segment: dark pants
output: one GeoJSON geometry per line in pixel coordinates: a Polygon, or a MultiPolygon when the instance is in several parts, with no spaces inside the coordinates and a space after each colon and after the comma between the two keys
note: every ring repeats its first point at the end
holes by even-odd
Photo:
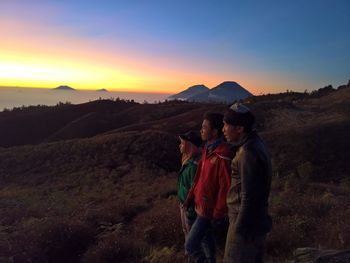
{"type": "Polygon", "coordinates": [[[191,228],[186,240],[185,245],[185,249],[187,253],[196,263],[207,262],[216,262],[216,248],[211,221],[211,220],[203,217],[197,216],[197,217],[191,228]]]}
{"type": "Polygon", "coordinates": [[[235,220],[230,220],[230,224],[227,235],[226,242],[224,259],[223,263],[264,263],[263,258],[264,250],[266,239],[266,235],[258,236],[245,236],[235,233],[235,220]]]}

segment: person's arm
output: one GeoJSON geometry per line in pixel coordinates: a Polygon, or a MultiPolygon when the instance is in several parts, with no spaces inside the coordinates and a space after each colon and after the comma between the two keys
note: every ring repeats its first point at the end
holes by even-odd
{"type": "Polygon", "coordinates": [[[256,209],[258,208],[259,192],[260,194],[259,187],[261,187],[259,177],[259,172],[262,168],[261,163],[257,154],[249,150],[247,150],[242,153],[242,157],[239,164],[239,171],[241,178],[241,202],[240,206],[239,213],[236,220],[236,232],[245,235],[252,231],[253,231],[255,216],[256,209]]]}
{"type": "Polygon", "coordinates": [[[187,210],[188,208],[189,207],[193,205],[194,201],[194,190],[199,179],[201,171],[201,159],[198,163],[198,165],[194,176],[193,183],[189,191],[188,192],[187,197],[184,203],[183,204],[184,209],[187,210]]]}
{"type": "Polygon", "coordinates": [[[227,193],[228,193],[231,181],[231,161],[229,158],[225,159],[220,157],[219,162],[219,171],[217,175],[218,176],[218,180],[219,190],[218,192],[216,204],[214,209],[213,216],[214,219],[221,219],[227,217],[227,203],[226,205],[227,193]]]}
{"type": "Polygon", "coordinates": [[[196,173],[197,169],[197,165],[195,164],[191,164],[191,165],[186,172],[186,175],[184,179],[184,185],[186,188],[188,193],[191,188],[194,182],[194,180],[196,173]]]}

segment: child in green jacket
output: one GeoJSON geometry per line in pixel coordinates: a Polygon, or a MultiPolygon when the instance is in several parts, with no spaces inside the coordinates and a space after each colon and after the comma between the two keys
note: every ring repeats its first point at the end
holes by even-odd
{"type": "Polygon", "coordinates": [[[193,207],[189,207],[187,211],[182,206],[186,199],[189,191],[192,186],[193,181],[196,173],[198,162],[200,158],[201,154],[201,146],[202,142],[201,138],[199,134],[193,131],[190,131],[184,134],[179,135],[180,143],[179,148],[182,155],[182,166],[179,172],[178,178],[177,189],[177,193],[178,199],[180,203],[180,214],[182,226],[183,231],[186,239],[192,224],[196,218],[196,214],[193,207]]]}

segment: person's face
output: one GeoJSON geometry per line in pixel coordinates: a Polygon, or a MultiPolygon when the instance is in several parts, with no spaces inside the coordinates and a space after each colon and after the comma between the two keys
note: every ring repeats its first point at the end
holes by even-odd
{"type": "Polygon", "coordinates": [[[209,141],[213,139],[217,133],[217,131],[216,130],[211,128],[210,123],[208,120],[203,120],[202,125],[202,127],[200,131],[201,137],[203,141],[209,141]]]}
{"type": "Polygon", "coordinates": [[[186,152],[188,148],[187,141],[180,138],[180,141],[179,148],[181,154],[187,153],[186,152]]]}
{"type": "Polygon", "coordinates": [[[234,126],[229,124],[224,121],[224,125],[223,130],[224,135],[227,141],[231,143],[238,143],[241,138],[242,137],[244,128],[240,126],[234,126]]]}

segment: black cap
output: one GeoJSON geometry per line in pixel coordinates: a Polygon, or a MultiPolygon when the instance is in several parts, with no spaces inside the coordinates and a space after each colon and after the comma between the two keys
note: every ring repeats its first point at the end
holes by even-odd
{"type": "Polygon", "coordinates": [[[255,118],[250,109],[242,104],[238,103],[236,103],[231,106],[226,112],[223,121],[227,123],[234,126],[242,126],[244,127],[246,132],[250,132],[253,128],[255,122],[255,118]]]}
{"type": "Polygon", "coordinates": [[[184,134],[180,134],[179,137],[184,140],[191,142],[193,144],[198,147],[201,146],[202,142],[201,138],[198,132],[192,131],[190,131],[184,134]]]}

